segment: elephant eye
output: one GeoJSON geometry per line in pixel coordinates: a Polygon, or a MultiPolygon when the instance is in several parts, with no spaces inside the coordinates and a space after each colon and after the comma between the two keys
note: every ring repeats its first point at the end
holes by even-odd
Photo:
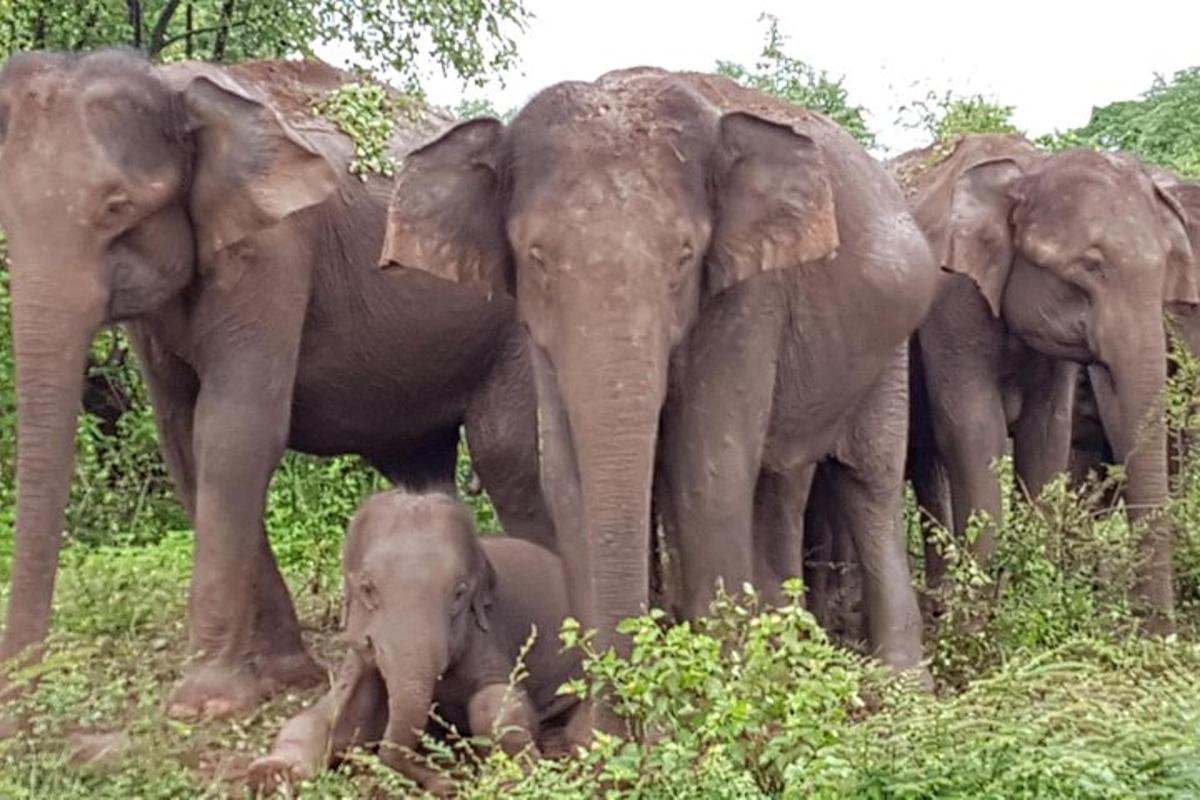
{"type": "Polygon", "coordinates": [[[543,252],[539,245],[534,245],[530,246],[528,253],[531,260],[540,268],[545,268],[546,264],[543,252]]]}

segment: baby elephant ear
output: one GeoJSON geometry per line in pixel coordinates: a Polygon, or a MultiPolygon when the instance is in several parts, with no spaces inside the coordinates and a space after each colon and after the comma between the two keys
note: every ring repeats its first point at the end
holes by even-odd
{"type": "Polygon", "coordinates": [[[504,291],[509,285],[507,240],[503,229],[497,163],[503,124],[492,118],[481,118],[459,124],[429,144],[407,155],[398,173],[389,210],[381,267],[421,270],[444,279],[469,284],[482,284],[491,289],[504,291]]]}
{"type": "Polygon", "coordinates": [[[490,621],[489,617],[494,600],[497,578],[494,568],[485,555],[481,554],[481,574],[478,578],[471,601],[472,614],[478,627],[485,633],[490,630],[490,621]]]}
{"type": "Polygon", "coordinates": [[[836,249],[839,242],[834,200],[829,171],[818,145],[811,138],[789,127],[746,112],[724,114],[719,123],[719,154],[716,176],[716,219],[706,281],[710,296],[763,272],[792,267],[825,257],[836,249]]]}

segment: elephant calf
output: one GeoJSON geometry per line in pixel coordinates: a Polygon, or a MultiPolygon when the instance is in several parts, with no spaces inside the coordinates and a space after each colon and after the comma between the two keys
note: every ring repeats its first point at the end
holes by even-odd
{"type": "Polygon", "coordinates": [[[558,686],[581,673],[578,655],[560,653],[555,636],[569,610],[561,562],[551,552],[520,539],[478,539],[467,507],[446,494],[414,494],[398,489],[369,497],[350,524],[345,545],[346,637],[352,648],[340,665],[332,687],[317,703],[285,723],[270,753],[251,764],[250,780],[257,785],[313,777],[328,761],[356,745],[379,742],[383,761],[431,789],[437,776],[410,757],[433,702],[441,718],[474,735],[496,734],[503,749],[513,754],[554,732],[574,738],[575,699],[557,694],[558,686]],[[509,686],[516,659],[533,630],[538,636],[523,661],[529,676],[514,687],[509,686]]]}

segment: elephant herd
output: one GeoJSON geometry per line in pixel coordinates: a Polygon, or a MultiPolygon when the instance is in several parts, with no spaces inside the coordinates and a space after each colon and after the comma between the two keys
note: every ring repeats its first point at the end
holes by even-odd
{"type": "MultiPolygon", "coordinates": [[[[1152,631],[1168,629],[1173,605],[1169,531],[1159,518],[1167,496],[1164,308],[1186,322],[1199,301],[1200,188],[1121,155],[1076,150],[1049,155],[1015,136],[972,136],[882,165],[830,119],[716,76],[637,67],[543,89],[508,125],[493,119],[402,123],[392,148],[401,161],[395,180],[349,173],[355,145],[311,105],[352,77],[315,61],[154,65],[126,52],[23,53],[0,72],[0,213],[10,257],[18,406],[18,503],[11,591],[0,659],[37,646],[48,634],[86,351],[99,326],[122,322],[138,355],[156,413],[162,454],[195,530],[195,561],[188,605],[193,661],[168,701],[170,714],[194,718],[247,713],[273,691],[321,683],[263,528],[267,486],[286,448],[317,454],[356,453],[409,493],[451,488],[460,426],[507,533],[558,554],[565,609],[596,630],[598,647],[626,647],[615,626],[657,602],[679,619],[704,614],[718,586],[754,585],[771,600],[786,577],[804,575],[813,609],[828,620],[832,577],[814,565],[848,551],[861,565],[865,639],[885,664],[923,677],[922,625],[901,523],[904,480],[911,479],[922,507],[960,534],[975,510],[1000,520],[1000,486],[991,468],[1011,443],[1017,474],[1031,494],[1069,465],[1079,385],[1090,387],[1113,459],[1126,464],[1129,516],[1146,520],[1137,596],[1152,631]]],[[[610,709],[587,708],[589,725],[615,727],[610,709]]],[[[362,667],[349,664],[335,686],[359,685],[362,667]]],[[[975,545],[985,560],[995,544],[988,531],[975,545]]],[[[929,579],[940,576],[938,553],[930,550],[929,579]]]]}

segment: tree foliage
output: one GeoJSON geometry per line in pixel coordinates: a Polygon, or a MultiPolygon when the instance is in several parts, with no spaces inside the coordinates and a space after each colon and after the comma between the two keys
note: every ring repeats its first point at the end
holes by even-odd
{"type": "Polygon", "coordinates": [[[842,79],[831,79],[823,69],[819,71],[804,61],[785,53],[787,38],[780,32],[778,18],[765,13],[760,19],[767,21],[766,40],[758,60],[752,69],[730,61],[717,61],[717,71],[745,85],[824,114],[838,123],[867,148],[875,145],[875,136],[867,124],[865,108],[852,104],[842,79]]]}
{"type": "Polygon", "coordinates": [[[923,98],[901,107],[898,122],[903,127],[923,129],[935,143],[944,143],[964,134],[1004,133],[1021,134],[1011,119],[1015,107],[998,103],[980,94],[962,96],[948,90],[941,94],[931,91],[923,98]]]}
{"type": "Polygon", "coordinates": [[[0,58],[27,49],[75,50],[116,45],[130,46],[160,60],[192,58],[223,62],[252,58],[310,54],[319,43],[346,42],[352,47],[357,61],[366,68],[396,70],[410,89],[419,84],[421,59],[431,59],[444,71],[480,83],[488,73],[501,72],[513,64],[517,52],[513,35],[528,17],[521,0],[0,0],[0,58]]]}
{"type": "Polygon", "coordinates": [[[1175,170],[1185,176],[1200,177],[1200,67],[1192,67],[1175,73],[1169,80],[1158,75],[1149,89],[1137,100],[1119,101],[1094,109],[1087,125],[1077,129],[1044,137],[1039,143],[1055,148],[1077,146],[1134,152],[1152,163],[1175,170]]]}

